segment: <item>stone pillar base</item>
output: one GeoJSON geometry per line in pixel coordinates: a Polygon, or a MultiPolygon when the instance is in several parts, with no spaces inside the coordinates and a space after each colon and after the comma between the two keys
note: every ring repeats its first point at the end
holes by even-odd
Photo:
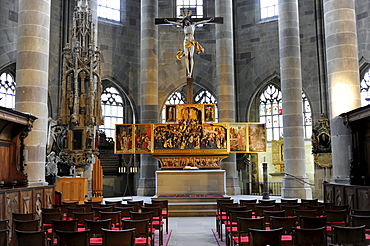
{"type": "Polygon", "coordinates": [[[312,199],[312,190],[309,185],[307,177],[290,177],[285,176],[283,180],[283,187],[281,191],[281,197],[284,198],[289,198],[312,199]]]}
{"type": "Polygon", "coordinates": [[[139,182],[139,186],[137,190],[137,195],[140,196],[154,196],[156,192],[155,179],[151,178],[140,178],[139,182]]]}
{"type": "Polygon", "coordinates": [[[241,195],[241,191],[240,186],[237,179],[235,178],[228,178],[227,176],[226,181],[226,194],[229,195],[241,195]]]}

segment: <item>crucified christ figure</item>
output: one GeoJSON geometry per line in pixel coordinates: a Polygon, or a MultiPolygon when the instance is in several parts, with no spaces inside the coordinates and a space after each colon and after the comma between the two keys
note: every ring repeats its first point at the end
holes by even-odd
{"type": "Polygon", "coordinates": [[[194,32],[197,25],[204,24],[212,21],[214,20],[213,16],[212,18],[195,22],[192,21],[190,16],[185,16],[181,22],[177,22],[168,20],[169,19],[164,19],[164,22],[179,26],[183,28],[185,36],[184,41],[184,49],[180,51],[178,51],[177,56],[176,54],[177,59],[181,60],[181,58],[185,56],[185,60],[187,72],[187,77],[190,78],[192,77],[193,68],[194,64],[193,56],[196,49],[197,54],[203,53],[204,49],[198,42],[194,40],[194,32]]]}

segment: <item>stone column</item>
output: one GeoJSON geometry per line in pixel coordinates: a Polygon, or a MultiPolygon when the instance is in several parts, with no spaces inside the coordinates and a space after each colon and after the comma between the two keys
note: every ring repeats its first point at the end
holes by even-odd
{"type": "MultiPolygon", "coordinates": [[[[215,13],[217,17],[223,17],[223,24],[216,25],[216,78],[218,99],[218,106],[219,122],[235,122],[235,99],[234,76],[234,60],[233,53],[234,55],[233,38],[233,6],[231,0],[215,0],[215,13]]],[[[226,170],[226,187],[228,195],[236,195],[240,194],[240,187],[238,181],[238,177],[236,169],[236,154],[230,154],[228,158],[222,161],[222,169],[226,170]]]]}
{"type": "Polygon", "coordinates": [[[282,197],[287,198],[304,198],[308,199],[312,198],[312,191],[308,184],[308,179],[306,173],[306,166],[304,140],[302,89],[301,66],[300,48],[298,0],[279,0],[279,22],[278,20],[279,34],[280,64],[282,95],[283,122],[284,146],[284,156],[285,170],[286,174],[283,180],[282,197]]]}
{"type": "Polygon", "coordinates": [[[45,184],[45,170],[46,144],[48,124],[48,106],[47,108],[48,88],[49,54],[50,18],[50,0],[19,0],[18,30],[17,51],[17,65],[16,76],[17,80],[16,95],[16,110],[24,112],[30,113],[38,118],[35,122],[32,130],[25,140],[26,148],[28,152],[28,164],[26,171],[28,178],[30,184],[45,184]]]}
{"type": "Polygon", "coordinates": [[[329,116],[331,132],[333,172],[331,182],[349,184],[350,166],[350,162],[351,136],[350,129],[343,124],[343,120],[340,114],[354,109],[360,107],[360,81],[358,61],[358,55],[355,6],[355,0],[323,0],[326,48],[329,101],[329,116]]]}
{"type": "MultiPolygon", "coordinates": [[[[155,19],[158,13],[158,0],[141,0],[141,54],[140,61],[141,59],[140,90],[140,106],[141,108],[140,113],[141,123],[158,123],[158,57],[157,53],[158,49],[158,32],[155,23],[155,19]]],[[[157,161],[150,155],[141,154],[141,160],[140,177],[137,194],[141,196],[155,195],[155,172],[157,169],[157,161]]]]}

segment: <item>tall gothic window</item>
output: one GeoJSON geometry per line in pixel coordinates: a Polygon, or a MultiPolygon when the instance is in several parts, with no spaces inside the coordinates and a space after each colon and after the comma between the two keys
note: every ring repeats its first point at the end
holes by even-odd
{"type": "MultiPolygon", "coordinates": [[[[279,88],[271,84],[266,87],[260,97],[260,111],[259,109],[261,123],[266,123],[267,135],[267,141],[275,140],[279,140],[280,137],[283,137],[283,121],[282,114],[283,116],[282,105],[282,94],[279,88]]],[[[304,122],[303,121],[304,129],[304,135],[305,139],[310,139],[312,132],[312,127],[311,108],[306,95],[302,93],[303,106],[304,122]]]]}
{"type": "Polygon", "coordinates": [[[194,18],[202,18],[203,16],[203,0],[176,0],[176,11],[177,17],[181,17],[182,15],[182,11],[186,9],[187,9],[192,12],[192,15],[190,15],[194,18]]]}
{"type": "Polygon", "coordinates": [[[6,107],[8,108],[15,109],[15,99],[16,81],[15,83],[13,76],[9,73],[5,72],[0,74],[0,106],[6,107]]]}
{"type": "MultiPolygon", "coordinates": [[[[194,96],[194,103],[197,104],[216,104],[217,106],[217,101],[215,97],[208,91],[206,89],[202,88],[199,87],[197,91],[194,96]]],[[[165,103],[165,105],[171,104],[173,105],[180,104],[185,104],[186,102],[186,86],[184,86],[174,92],[170,95],[165,103]]],[[[162,109],[162,122],[165,122],[165,106],[162,109]]],[[[218,117],[216,113],[216,121],[218,121],[218,117]]]]}
{"type": "Polygon", "coordinates": [[[361,106],[365,106],[370,104],[370,69],[368,69],[366,73],[364,75],[361,81],[360,86],[361,106]]]}
{"type": "Polygon", "coordinates": [[[124,103],[123,99],[121,95],[116,88],[112,87],[108,87],[103,90],[101,97],[102,109],[102,114],[104,118],[104,125],[99,127],[99,129],[104,131],[107,137],[114,137],[115,124],[123,124],[124,103]]]}
{"type": "Polygon", "coordinates": [[[278,15],[278,0],[260,0],[260,10],[261,18],[262,20],[275,17],[278,15]]]}
{"type": "Polygon", "coordinates": [[[98,9],[97,13],[98,17],[109,20],[118,21],[120,21],[120,0],[98,0],[98,9]]]}

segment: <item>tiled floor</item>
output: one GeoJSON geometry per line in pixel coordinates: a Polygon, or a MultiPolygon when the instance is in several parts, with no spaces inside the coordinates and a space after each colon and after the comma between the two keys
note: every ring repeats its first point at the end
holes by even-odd
{"type": "Polygon", "coordinates": [[[169,226],[172,230],[172,234],[168,246],[205,246],[218,245],[213,234],[211,230],[215,228],[215,217],[169,217],[169,226]]]}

